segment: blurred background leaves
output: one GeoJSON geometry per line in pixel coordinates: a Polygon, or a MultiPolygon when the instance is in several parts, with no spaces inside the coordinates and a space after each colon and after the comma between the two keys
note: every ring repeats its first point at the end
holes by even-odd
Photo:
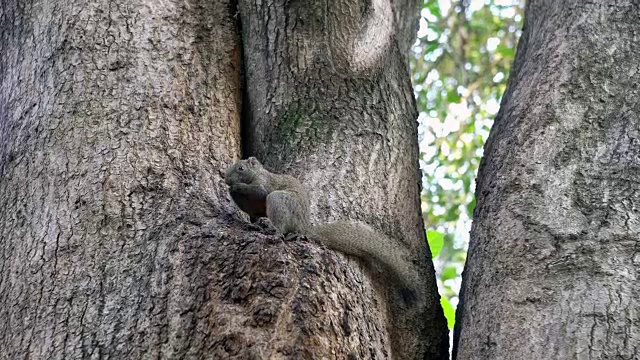
{"type": "Polygon", "coordinates": [[[524,0],[423,0],[418,38],[412,50],[411,65],[412,77],[419,113],[420,164],[423,175],[422,209],[438,279],[438,285],[449,327],[453,327],[455,306],[457,305],[462,271],[466,257],[472,216],[475,205],[474,190],[477,171],[483,149],[506,86],[518,39],[521,33],[524,5],[524,0]]]}

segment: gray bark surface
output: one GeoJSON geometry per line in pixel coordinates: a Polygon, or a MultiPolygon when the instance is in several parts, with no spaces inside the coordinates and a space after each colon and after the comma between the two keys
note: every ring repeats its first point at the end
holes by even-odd
{"type": "Polygon", "coordinates": [[[234,247],[223,243],[230,236],[220,231],[222,215],[232,211],[219,171],[232,162],[240,148],[241,48],[232,4],[225,1],[176,3],[168,1],[3,1],[0,5],[0,256],[0,359],[142,358],[216,358],[215,349],[225,346],[216,321],[221,298],[230,297],[220,289],[237,283],[219,278],[234,269],[222,261],[228,250],[232,255],[234,247]]]}
{"type": "Polygon", "coordinates": [[[401,358],[447,358],[446,324],[440,305],[420,209],[420,180],[418,162],[416,108],[411,87],[406,53],[415,36],[418,3],[414,1],[283,1],[259,1],[243,0],[239,2],[244,47],[246,95],[244,131],[246,155],[257,156],[272,172],[289,174],[298,177],[310,191],[312,220],[315,224],[347,219],[368,223],[416,255],[416,262],[422,269],[424,283],[420,284],[421,300],[416,309],[398,310],[394,300],[377,294],[363,305],[371,311],[385,313],[384,304],[389,304],[386,316],[380,318],[377,327],[388,329],[390,341],[371,334],[371,347],[389,349],[401,358]]]}
{"type": "Polygon", "coordinates": [[[416,14],[415,4],[364,2],[354,14],[352,4],[336,4],[335,11],[316,4],[290,3],[299,13],[291,55],[300,56],[296,70],[308,65],[311,82],[305,85],[285,67],[256,68],[263,60],[278,61],[280,31],[290,31],[293,21],[276,32],[280,14],[258,29],[245,22],[255,16],[249,4],[242,4],[243,31],[270,33],[258,43],[245,34],[247,100],[242,100],[242,45],[236,3],[227,1],[19,1],[0,0],[0,359],[147,358],[232,359],[324,358],[331,359],[446,358],[446,334],[420,218],[415,112],[404,55],[412,40],[414,23],[400,21],[416,14]],[[369,222],[413,249],[425,273],[422,313],[399,314],[397,319],[387,313],[387,292],[357,262],[306,240],[294,241],[256,231],[232,204],[220,174],[241,154],[241,140],[274,167],[300,176],[313,191],[315,221],[346,215],[369,222]],[[313,30],[329,17],[332,26],[347,21],[336,38],[346,50],[360,41],[359,53],[339,54],[335,47],[317,48],[313,30]],[[255,131],[266,135],[240,139],[241,101],[257,120],[255,131]],[[267,134],[264,129],[285,110],[294,121],[267,134]],[[398,28],[381,44],[371,31],[398,28]],[[371,29],[364,39],[348,32],[358,28],[371,29]],[[277,107],[254,107],[266,101],[267,90],[277,107]],[[280,158],[264,149],[296,151],[280,158]],[[311,108],[318,109],[316,118],[299,115],[311,108]],[[332,92],[332,97],[314,96],[317,89],[332,92]],[[257,57],[250,49],[260,50],[265,57],[257,57]],[[347,62],[358,71],[345,70],[347,62]]]}
{"type": "Polygon", "coordinates": [[[636,1],[532,1],[527,4],[524,29],[507,90],[487,144],[478,177],[477,200],[468,258],[463,276],[462,303],[459,307],[454,348],[454,359],[640,359],[640,115],[640,4],[636,1]]]}

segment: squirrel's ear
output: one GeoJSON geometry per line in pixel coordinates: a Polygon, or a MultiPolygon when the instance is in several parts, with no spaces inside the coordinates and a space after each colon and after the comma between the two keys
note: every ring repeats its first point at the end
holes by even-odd
{"type": "Polygon", "coordinates": [[[261,165],[259,161],[258,162],[257,158],[253,157],[249,157],[248,159],[249,163],[253,166],[259,166],[261,165]]]}

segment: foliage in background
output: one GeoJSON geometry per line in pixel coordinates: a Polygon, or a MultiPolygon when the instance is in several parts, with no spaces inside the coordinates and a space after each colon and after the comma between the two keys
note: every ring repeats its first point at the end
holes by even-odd
{"type": "Polygon", "coordinates": [[[419,113],[419,129],[421,157],[420,163],[423,173],[422,208],[438,277],[438,283],[446,316],[452,328],[454,308],[457,303],[463,265],[466,258],[471,220],[475,203],[474,193],[475,179],[484,143],[487,138],[505,88],[522,25],[524,0],[423,0],[418,39],[413,49],[411,65],[413,82],[419,113]]]}

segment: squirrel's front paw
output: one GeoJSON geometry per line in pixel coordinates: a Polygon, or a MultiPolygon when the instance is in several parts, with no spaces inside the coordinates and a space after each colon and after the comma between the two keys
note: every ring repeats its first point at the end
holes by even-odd
{"type": "Polygon", "coordinates": [[[253,223],[249,225],[251,229],[259,231],[272,235],[276,234],[278,232],[277,229],[267,217],[260,217],[253,223]]]}

